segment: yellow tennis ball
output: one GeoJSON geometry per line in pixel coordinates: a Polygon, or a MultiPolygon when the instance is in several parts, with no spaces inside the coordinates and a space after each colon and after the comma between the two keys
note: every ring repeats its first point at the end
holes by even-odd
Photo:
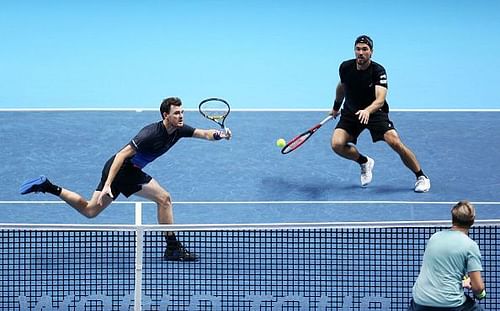
{"type": "Polygon", "coordinates": [[[276,141],[276,145],[281,148],[282,148],[286,145],[286,141],[282,138],[280,138],[276,141]]]}

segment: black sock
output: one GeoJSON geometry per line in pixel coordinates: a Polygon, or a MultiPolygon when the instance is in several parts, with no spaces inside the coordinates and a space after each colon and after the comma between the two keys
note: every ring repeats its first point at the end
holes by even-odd
{"type": "Polygon", "coordinates": [[[415,172],[415,175],[417,179],[421,176],[423,176],[427,178],[427,177],[423,172],[422,170],[417,171],[419,172],[415,172]]]}
{"type": "Polygon", "coordinates": [[[62,190],[62,188],[58,186],[53,184],[49,181],[47,179],[47,183],[48,184],[44,185],[45,191],[51,194],[58,196],[61,194],[62,190]]]}
{"type": "Polygon", "coordinates": [[[165,232],[164,236],[167,243],[167,245],[173,245],[173,246],[177,245],[178,242],[174,233],[172,232],[165,232]]]}
{"type": "Polygon", "coordinates": [[[357,160],[356,161],[357,163],[361,165],[362,164],[366,163],[368,160],[368,158],[360,154],[357,160]]]}

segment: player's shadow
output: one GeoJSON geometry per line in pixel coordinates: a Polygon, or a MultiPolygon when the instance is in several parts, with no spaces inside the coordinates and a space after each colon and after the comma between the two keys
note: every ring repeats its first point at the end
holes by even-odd
{"type": "Polygon", "coordinates": [[[295,197],[298,199],[316,199],[325,198],[334,188],[334,184],[329,182],[325,182],[325,180],[305,181],[293,181],[280,177],[267,177],[262,179],[262,186],[267,192],[273,196],[279,195],[279,199],[295,197]]]}
{"type": "Polygon", "coordinates": [[[413,190],[411,183],[407,185],[402,183],[388,184],[386,183],[382,184],[378,184],[375,182],[364,188],[359,185],[354,183],[337,186],[337,190],[347,190],[351,191],[360,190],[366,191],[369,190],[369,192],[381,194],[385,194],[389,195],[399,193],[405,193],[409,191],[413,190]]]}
{"type": "Polygon", "coordinates": [[[381,196],[385,199],[391,199],[391,197],[402,194],[413,193],[412,189],[406,184],[399,183],[395,184],[377,184],[375,182],[366,188],[361,188],[360,185],[345,181],[326,181],[322,179],[303,181],[290,180],[283,177],[266,177],[262,179],[262,185],[266,193],[277,200],[282,200],[285,198],[289,200],[300,200],[307,199],[311,200],[330,199],[336,193],[344,193],[338,197],[352,196],[363,195],[367,195],[375,199],[373,196],[377,197],[381,196]]]}

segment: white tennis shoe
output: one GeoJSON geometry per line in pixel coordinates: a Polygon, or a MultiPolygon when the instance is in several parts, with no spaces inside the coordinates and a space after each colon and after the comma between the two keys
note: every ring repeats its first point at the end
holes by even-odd
{"type": "Polygon", "coordinates": [[[373,175],[372,173],[374,166],[375,161],[371,158],[367,156],[368,161],[365,163],[360,165],[361,167],[361,176],[360,178],[362,187],[366,187],[369,183],[371,183],[373,175]]]}
{"type": "Polygon", "coordinates": [[[414,191],[420,193],[427,192],[429,191],[431,186],[430,181],[430,179],[425,176],[421,176],[419,177],[418,177],[416,182],[414,191]]]}

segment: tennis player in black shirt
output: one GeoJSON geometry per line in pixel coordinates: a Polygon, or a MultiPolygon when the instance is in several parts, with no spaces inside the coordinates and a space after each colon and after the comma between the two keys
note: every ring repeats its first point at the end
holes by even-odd
{"type": "MultiPolygon", "coordinates": [[[[192,137],[210,140],[231,139],[231,130],[198,129],[185,124],[184,120],[181,100],[176,97],[171,97],[162,101],[160,108],[162,120],[145,126],[127,145],[109,159],[104,166],[101,179],[89,202],[80,195],[65,188],[60,187],[52,183],[44,176],[26,181],[20,188],[20,194],[36,192],[50,193],[59,197],[89,219],[95,217],[115,200],[121,193],[127,197],[133,194],[150,200],[156,203],[158,208],[158,224],[173,224],[173,208],[170,194],[154,179],[142,170],[146,165],[165,153],[180,139],[184,137],[192,137]]],[[[188,251],[176,238],[174,232],[166,232],[167,247],[164,256],[165,260],[184,261],[193,261],[197,259],[196,255],[188,251]]]]}
{"type": "Polygon", "coordinates": [[[388,115],[389,109],[386,99],[388,85],[386,72],[383,66],[371,60],[373,49],[373,42],[369,36],[361,35],[355,41],[355,59],[344,61],[339,67],[340,81],[336,88],[336,94],[333,108],[330,113],[335,117],[341,115],[333,134],[331,144],[334,151],[339,155],[347,159],[357,162],[361,167],[361,186],[366,187],[372,180],[372,173],[375,161],[369,157],[361,154],[355,146],[358,137],[364,129],[369,129],[373,142],[383,140],[398,154],[403,162],[416,176],[414,192],[427,192],[430,188],[430,180],[423,172],[415,155],[402,141],[388,115]]]}

